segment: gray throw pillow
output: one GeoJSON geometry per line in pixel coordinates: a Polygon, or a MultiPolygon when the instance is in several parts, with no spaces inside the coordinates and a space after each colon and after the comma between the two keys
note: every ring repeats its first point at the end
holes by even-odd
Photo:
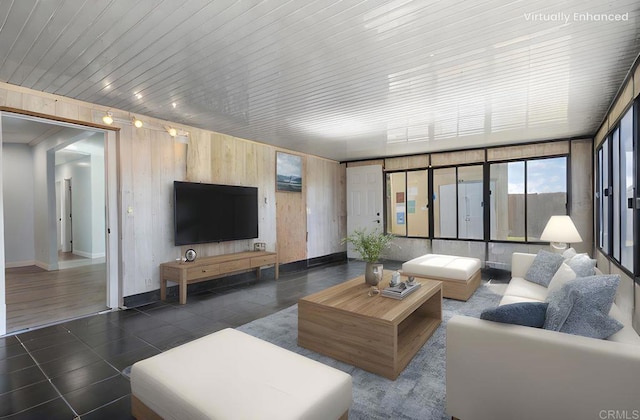
{"type": "Polygon", "coordinates": [[[577,277],[586,277],[595,275],[596,260],[592,259],[586,254],[577,254],[565,263],[576,273],[577,277]]]}
{"type": "Polygon", "coordinates": [[[493,309],[488,309],[483,311],[480,316],[481,319],[497,322],[513,324],[539,328],[543,327],[545,320],[548,303],[544,302],[519,302],[521,303],[505,304],[493,309]]]}
{"type": "Polygon", "coordinates": [[[548,306],[544,325],[545,329],[563,332],[571,334],[603,339],[608,337],[622,329],[623,325],[608,315],[614,300],[616,292],[620,279],[619,275],[598,275],[576,279],[568,282],[558,290],[551,293],[547,298],[548,306]]]}
{"type": "Polygon", "coordinates": [[[564,259],[561,254],[552,253],[544,250],[540,250],[531,265],[524,277],[524,279],[543,286],[547,288],[551,280],[558,269],[564,261],[564,259]]]}

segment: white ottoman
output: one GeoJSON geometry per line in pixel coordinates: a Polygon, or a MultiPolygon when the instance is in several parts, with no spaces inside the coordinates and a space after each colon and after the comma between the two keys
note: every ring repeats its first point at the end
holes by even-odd
{"type": "Polygon", "coordinates": [[[234,329],[225,329],[188,343],[134,364],[131,371],[132,413],[137,419],[306,419],[321,420],[347,418],[352,399],[352,383],[350,375],[234,329]]]}
{"type": "Polygon", "coordinates": [[[402,268],[402,274],[406,276],[412,276],[437,280],[442,281],[443,297],[467,301],[480,285],[481,274],[480,270],[481,266],[481,262],[478,258],[462,257],[446,255],[432,254],[427,254],[403,263],[402,268]]]}

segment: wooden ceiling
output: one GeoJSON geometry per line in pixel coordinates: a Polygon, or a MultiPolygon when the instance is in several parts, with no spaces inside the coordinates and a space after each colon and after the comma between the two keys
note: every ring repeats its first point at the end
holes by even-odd
{"type": "Polygon", "coordinates": [[[138,0],[5,0],[0,2],[0,81],[191,126],[195,126],[334,159],[344,160],[589,135],[594,134],[640,49],[640,4],[635,0],[604,1],[566,0],[515,1],[341,0],[217,0],[138,0]]]}

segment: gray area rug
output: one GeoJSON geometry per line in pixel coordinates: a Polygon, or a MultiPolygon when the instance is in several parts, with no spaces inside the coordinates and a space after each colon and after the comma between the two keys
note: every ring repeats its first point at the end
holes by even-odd
{"type": "Polygon", "coordinates": [[[353,403],[349,415],[349,419],[410,419],[414,420],[449,419],[445,412],[445,343],[446,324],[451,317],[458,314],[478,317],[484,309],[496,307],[502,296],[483,284],[467,302],[443,299],[443,320],[441,325],[395,381],[390,380],[344,363],[297,346],[297,304],[269,316],[254,321],[237,328],[239,330],[348,373],[353,377],[353,403]]]}

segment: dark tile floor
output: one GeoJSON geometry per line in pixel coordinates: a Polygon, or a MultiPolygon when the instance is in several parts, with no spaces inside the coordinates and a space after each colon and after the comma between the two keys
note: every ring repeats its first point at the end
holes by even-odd
{"type": "MultiPolygon", "coordinates": [[[[236,327],[293,305],[300,298],[362,274],[365,264],[351,261],[292,273],[282,273],[279,280],[273,279],[273,271],[265,270],[261,281],[229,288],[207,290],[189,295],[187,305],[179,305],[177,301],[159,302],[136,308],[87,317],[11,336],[0,337],[0,418],[19,419],[130,419],[130,382],[121,371],[137,361],[227,327],[236,327]]],[[[385,269],[398,269],[400,262],[385,262],[385,269]]],[[[494,279],[497,273],[488,273],[494,279]]]]}
{"type": "MultiPolygon", "coordinates": [[[[130,382],[121,371],[137,361],[224,328],[239,326],[295,304],[299,298],[359,275],[363,272],[364,263],[350,262],[319,267],[295,273],[282,273],[279,280],[273,279],[273,271],[265,270],[261,281],[221,290],[212,289],[189,295],[187,305],[179,305],[177,301],[159,302],[136,308],[87,317],[11,336],[0,337],[0,418],[17,419],[130,419],[130,382]]],[[[384,268],[399,268],[400,263],[386,262],[384,268]]]]}

